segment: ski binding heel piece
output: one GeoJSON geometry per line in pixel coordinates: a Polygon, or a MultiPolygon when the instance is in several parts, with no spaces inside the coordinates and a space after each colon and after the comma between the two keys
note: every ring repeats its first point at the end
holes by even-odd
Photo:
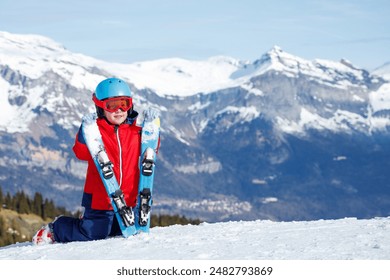
{"type": "Polygon", "coordinates": [[[144,155],[142,162],[142,174],[145,176],[150,176],[153,174],[153,170],[155,154],[154,150],[151,148],[149,147],[145,150],[144,155]]]}
{"type": "Polygon", "coordinates": [[[140,193],[140,200],[141,204],[140,207],[139,220],[139,224],[142,226],[146,226],[149,220],[150,215],[150,211],[151,207],[150,207],[149,203],[151,199],[151,192],[149,188],[144,188],[140,193]]]}
{"type": "Polygon", "coordinates": [[[104,149],[102,149],[98,152],[97,157],[98,161],[102,170],[103,176],[105,179],[109,179],[112,178],[114,173],[113,174],[112,164],[108,158],[108,157],[104,149]]]}
{"type": "Polygon", "coordinates": [[[135,221],[135,216],[133,211],[132,208],[127,206],[122,192],[120,189],[119,189],[115,191],[115,192],[112,196],[114,202],[117,208],[118,213],[119,213],[122,218],[124,223],[127,227],[130,226],[134,225],[135,221]]]}

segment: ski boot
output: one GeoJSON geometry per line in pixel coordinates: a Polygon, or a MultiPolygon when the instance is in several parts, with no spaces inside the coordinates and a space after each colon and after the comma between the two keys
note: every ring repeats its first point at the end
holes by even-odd
{"type": "Polygon", "coordinates": [[[53,233],[50,224],[44,226],[39,230],[37,232],[34,236],[32,240],[32,242],[35,246],[36,245],[53,244],[55,242],[53,233]]]}

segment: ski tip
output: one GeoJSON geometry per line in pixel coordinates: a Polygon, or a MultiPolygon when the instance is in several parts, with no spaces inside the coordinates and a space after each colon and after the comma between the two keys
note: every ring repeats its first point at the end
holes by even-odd
{"type": "Polygon", "coordinates": [[[85,123],[90,123],[94,121],[96,121],[97,117],[97,116],[96,112],[92,112],[94,113],[89,113],[83,116],[82,118],[82,122],[85,123]]]}
{"type": "Polygon", "coordinates": [[[156,126],[160,127],[160,118],[158,117],[159,118],[155,118],[153,122],[156,124],[154,125],[158,125],[156,126]]]}
{"type": "Polygon", "coordinates": [[[122,234],[124,238],[128,238],[137,234],[137,230],[136,230],[135,226],[132,226],[122,229],[122,234]]]}
{"type": "Polygon", "coordinates": [[[160,111],[158,109],[154,108],[150,108],[146,109],[143,113],[144,119],[146,121],[151,121],[155,119],[159,118],[160,114],[160,111]]]}

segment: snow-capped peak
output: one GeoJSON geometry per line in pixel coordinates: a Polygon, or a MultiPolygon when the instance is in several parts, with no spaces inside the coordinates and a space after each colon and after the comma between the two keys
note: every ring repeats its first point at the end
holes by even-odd
{"type": "Polygon", "coordinates": [[[283,56],[285,54],[289,55],[288,54],[284,52],[280,46],[274,45],[276,46],[274,46],[265,54],[267,55],[272,59],[273,59],[283,56]]]}
{"type": "Polygon", "coordinates": [[[95,67],[124,79],[132,83],[138,88],[148,88],[160,95],[187,96],[199,93],[207,93],[226,88],[240,86],[247,84],[251,78],[271,70],[277,71],[295,77],[302,74],[314,77],[334,86],[342,87],[351,85],[347,79],[352,76],[354,80],[363,80],[362,70],[355,68],[351,63],[346,61],[336,62],[317,59],[312,62],[285,52],[280,46],[275,46],[253,63],[241,61],[230,57],[222,56],[212,57],[206,60],[196,61],[177,58],[160,59],[129,64],[109,63],[80,54],[72,53],[63,46],[48,38],[37,35],[23,35],[0,32],[0,64],[7,65],[12,69],[30,78],[39,78],[44,72],[52,71],[70,81],[71,84],[77,88],[86,88],[92,90],[103,77],[97,74],[92,74],[89,70],[95,67]],[[335,76],[344,73],[345,78],[334,82],[335,76]]]}
{"type": "Polygon", "coordinates": [[[390,61],[386,63],[385,63],[381,66],[377,68],[373,71],[374,74],[379,75],[383,77],[388,80],[390,80],[390,61]]]}
{"type": "Polygon", "coordinates": [[[201,92],[206,93],[229,87],[236,86],[236,82],[229,77],[242,66],[242,62],[229,57],[217,56],[219,57],[212,57],[207,60],[201,61],[194,61],[177,58],[164,59],[148,61],[125,65],[119,65],[112,67],[107,64],[102,66],[120,76],[124,76],[138,88],[149,88],[153,90],[158,94],[164,95],[185,96],[192,95],[201,92]]]}
{"type": "Polygon", "coordinates": [[[52,71],[70,81],[72,85],[78,88],[88,88],[93,89],[102,77],[91,77],[86,68],[91,68],[99,62],[90,57],[81,54],[73,53],[60,44],[46,37],[38,35],[22,34],[14,34],[0,31],[0,65],[8,65],[13,71],[17,71],[21,74],[32,79],[38,78],[48,71],[52,71]],[[82,75],[82,80],[76,77],[82,75]]]}
{"type": "Polygon", "coordinates": [[[260,59],[255,61],[254,63],[255,65],[266,64],[275,66],[279,64],[285,65],[292,64],[296,65],[298,61],[299,62],[309,62],[298,57],[290,54],[282,50],[283,49],[279,46],[274,46],[268,51],[262,55],[260,59]]]}
{"type": "MultiPolygon", "coordinates": [[[[257,68],[261,68],[261,72],[264,72],[272,70],[279,72],[283,72],[286,76],[297,77],[303,75],[314,78],[320,82],[332,86],[342,88],[353,86],[357,83],[364,83],[365,75],[366,71],[355,66],[349,61],[345,59],[342,59],[338,62],[323,59],[307,60],[283,51],[281,47],[275,46],[266,53],[258,60],[253,63],[257,68]]],[[[256,74],[260,74],[258,70],[256,74]]]]}
{"type": "Polygon", "coordinates": [[[232,73],[241,67],[244,63],[231,57],[217,56],[201,61],[194,61],[178,58],[172,58],[147,61],[129,64],[111,63],[92,58],[81,54],[73,53],[60,44],[48,38],[38,35],[14,34],[6,32],[0,32],[0,64],[5,65],[27,77],[34,79],[38,78],[48,71],[52,71],[68,80],[77,88],[86,88],[92,90],[101,79],[106,78],[99,75],[90,75],[89,69],[96,67],[131,82],[138,88],[149,88],[161,95],[169,95],[184,96],[191,95],[201,92],[208,92],[237,85],[230,77],[232,73]],[[83,79],[77,79],[78,75],[83,79]]]}
{"type": "Polygon", "coordinates": [[[65,47],[51,39],[40,35],[28,34],[14,34],[2,31],[0,31],[0,43],[1,49],[9,54],[14,54],[19,56],[23,54],[27,56],[32,54],[38,58],[42,58],[46,57],[50,54],[66,51],[65,47]]]}

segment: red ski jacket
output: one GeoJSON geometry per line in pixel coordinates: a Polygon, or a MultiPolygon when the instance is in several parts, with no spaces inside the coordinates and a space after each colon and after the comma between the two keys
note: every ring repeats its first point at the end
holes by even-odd
{"type": "MultiPolygon", "coordinates": [[[[140,173],[139,168],[139,162],[141,139],[141,127],[136,126],[135,122],[131,124],[112,125],[103,118],[99,118],[97,122],[108,157],[113,164],[113,171],[124,195],[127,205],[134,208],[137,200],[139,177],[140,173]]],[[[88,161],[88,166],[84,188],[83,206],[96,210],[112,210],[111,203],[101,179],[87,147],[81,132],[79,131],[77,135],[73,150],[78,159],[88,161]]]]}

